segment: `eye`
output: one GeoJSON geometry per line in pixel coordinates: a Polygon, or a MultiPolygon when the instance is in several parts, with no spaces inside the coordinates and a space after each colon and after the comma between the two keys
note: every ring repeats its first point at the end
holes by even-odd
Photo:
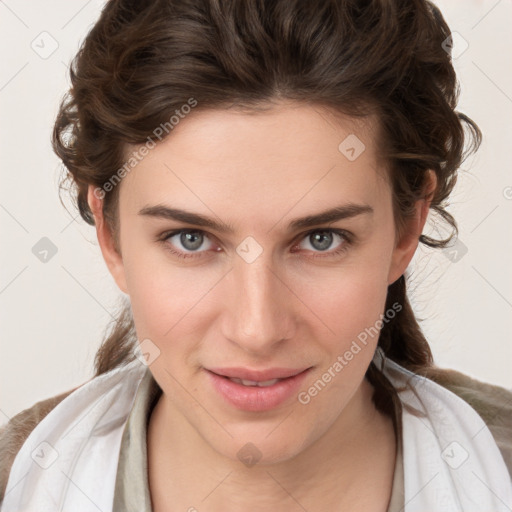
{"type": "Polygon", "coordinates": [[[172,253],[179,257],[186,258],[201,256],[201,254],[215,246],[204,232],[200,230],[189,229],[187,230],[184,229],[166,233],[159,239],[164,243],[166,248],[172,253]]]}
{"type": "MultiPolygon", "coordinates": [[[[194,258],[204,256],[204,253],[212,249],[218,251],[223,250],[213,243],[205,232],[195,229],[182,229],[164,233],[158,240],[164,244],[164,247],[174,255],[180,258],[194,258]]],[[[314,258],[323,257],[334,257],[340,255],[346,251],[351,242],[351,236],[347,231],[336,229],[315,229],[303,235],[300,243],[292,247],[292,252],[297,252],[295,249],[297,248],[315,253],[314,258]]]]}
{"type": "MultiPolygon", "coordinates": [[[[305,234],[300,244],[296,245],[295,247],[315,252],[324,253],[326,257],[338,255],[346,251],[351,240],[349,235],[345,230],[331,229],[316,229],[305,234]]],[[[323,253],[313,257],[324,257],[323,253]]]]}

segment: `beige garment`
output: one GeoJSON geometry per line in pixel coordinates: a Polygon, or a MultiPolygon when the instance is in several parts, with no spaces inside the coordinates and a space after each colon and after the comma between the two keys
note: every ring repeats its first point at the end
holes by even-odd
{"type": "Polygon", "coordinates": [[[140,383],[131,412],[124,429],[120,449],[120,454],[115,486],[113,512],[152,512],[152,505],[149,491],[147,453],[147,427],[151,412],[162,392],[149,370],[148,370],[140,383]]]}
{"type": "MultiPolygon", "coordinates": [[[[148,371],[141,382],[136,395],[133,407],[124,430],[120,450],[120,455],[115,490],[113,512],[152,512],[152,508],[148,480],[147,453],[147,426],[152,409],[161,394],[161,390],[149,371],[148,371]]],[[[397,455],[391,499],[387,512],[401,512],[404,506],[402,453],[400,443],[398,443],[397,455]]]]}

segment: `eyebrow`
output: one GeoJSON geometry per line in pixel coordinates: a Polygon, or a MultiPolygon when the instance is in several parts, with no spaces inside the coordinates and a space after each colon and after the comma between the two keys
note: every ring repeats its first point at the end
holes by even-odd
{"type": "MultiPolygon", "coordinates": [[[[230,225],[199,214],[180,209],[172,208],[161,204],[152,206],[146,206],[137,213],[140,215],[169,220],[173,220],[208,228],[223,233],[234,233],[234,228],[230,225]]],[[[356,204],[350,203],[292,220],[288,225],[288,230],[291,231],[333,222],[354,217],[365,214],[372,214],[374,210],[371,206],[363,204],[356,204]]]]}

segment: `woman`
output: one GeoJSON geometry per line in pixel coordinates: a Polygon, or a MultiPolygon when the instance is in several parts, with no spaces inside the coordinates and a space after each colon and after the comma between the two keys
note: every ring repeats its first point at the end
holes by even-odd
{"type": "Polygon", "coordinates": [[[464,127],[472,150],[480,143],[480,129],[456,109],[457,81],[445,43],[451,32],[437,8],[425,1],[255,1],[137,2],[109,1],[78,54],[71,71],[72,86],[55,123],[53,147],[67,167],[79,212],[94,227],[109,271],[129,301],[96,357],[96,376],[84,385],[36,405],[11,420],[1,435],[3,511],[33,510],[234,511],[242,510],[503,511],[512,507],[511,392],[436,366],[407,299],[405,273],[419,242],[436,248],[448,244],[421,234],[430,209],[456,230],[455,221],[444,208],[466,149],[464,127]]]}

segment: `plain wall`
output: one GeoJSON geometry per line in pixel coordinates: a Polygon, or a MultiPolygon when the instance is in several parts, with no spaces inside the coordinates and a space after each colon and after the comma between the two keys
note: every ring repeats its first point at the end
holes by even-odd
{"type": "MultiPolygon", "coordinates": [[[[67,67],[99,13],[103,2],[58,0],[39,2],[8,0],[0,3],[0,104],[1,118],[0,235],[0,423],[35,402],[77,386],[92,377],[93,359],[107,325],[112,319],[120,293],[103,262],[94,228],[85,224],[67,201],[69,212],[59,202],[57,184],[62,165],[50,148],[50,135],[60,99],[69,85],[67,67]],[[42,262],[36,254],[43,248],[49,250],[48,261],[42,262]]],[[[512,160],[510,148],[512,140],[512,74],[509,62],[512,48],[512,5],[509,1],[445,0],[437,2],[456,36],[454,48],[465,51],[454,61],[461,85],[460,109],[474,119],[484,132],[484,142],[477,156],[465,162],[449,208],[460,224],[460,243],[451,251],[420,250],[412,263],[411,290],[413,303],[440,366],[454,368],[482,380],[511,388],[512,265],[512,160]]]]}

